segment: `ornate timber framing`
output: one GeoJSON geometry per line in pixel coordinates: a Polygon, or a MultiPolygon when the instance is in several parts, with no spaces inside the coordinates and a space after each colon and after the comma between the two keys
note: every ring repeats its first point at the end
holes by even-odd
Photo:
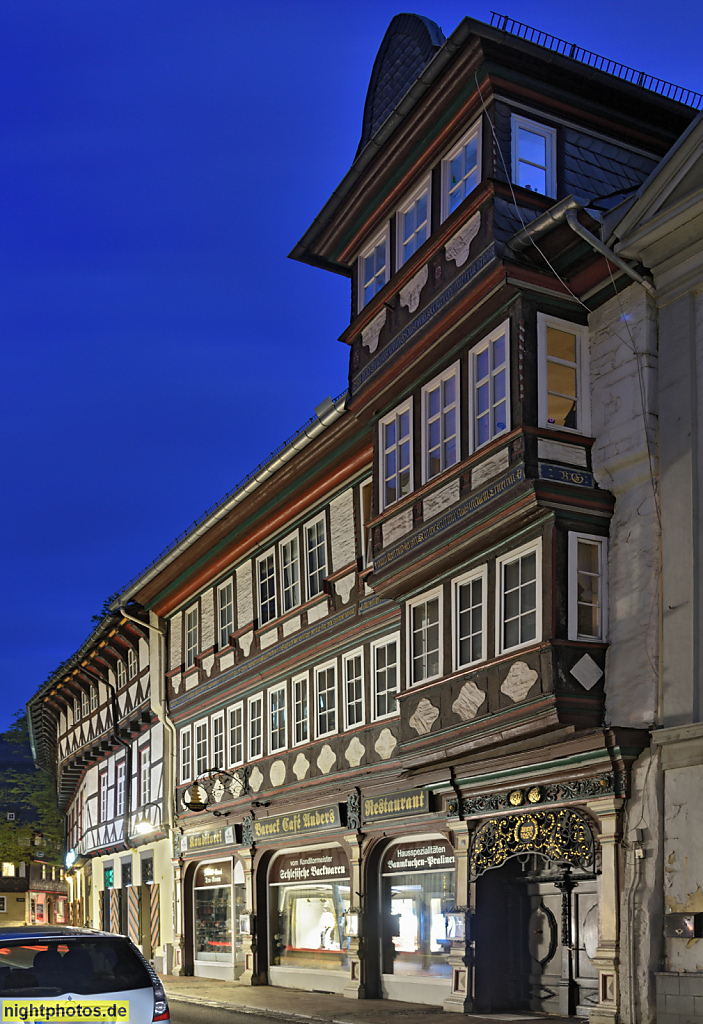
{"type": "Polygon", "coordinates": [[[595,860],[595,851],[593,835],[589,820],[583,813],[568,807],[557,810],[532,811],[489,820],[477,829],[472,840],[469,862],[469,874],[472,881],[491,869],[500,867],[508,860],[516,856],[531,854],[538,854],[554,862],[593,871],[595,860]]]}

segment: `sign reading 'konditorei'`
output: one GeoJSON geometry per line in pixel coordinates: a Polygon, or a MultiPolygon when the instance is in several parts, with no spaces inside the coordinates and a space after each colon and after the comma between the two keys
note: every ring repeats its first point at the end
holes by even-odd
{"type": "Polygon", "coordinates": [[[343,824],[340,805],[334,804],[308,810],[256,820],[252,821],[253,840],[264,840],[296,835],[339,827],[343,824]]]}
{"type": "Polygon", "coordinates": [[[194,833],[185,833],[180,836],[180,841],[176,836],[176,856],[204,852],[222,846],[238,845],[241,843],[240,826],[229,825],[218,829],[194,833]]]}
{"type": "Polygon", "coordinates": [[[428,791],[424,790],[411,790],[391,793],[375,797],[363,797],[362,802],[362,813],[364,822],[370,822],[395,817],[425,813],[429,811],[428,791]]]}

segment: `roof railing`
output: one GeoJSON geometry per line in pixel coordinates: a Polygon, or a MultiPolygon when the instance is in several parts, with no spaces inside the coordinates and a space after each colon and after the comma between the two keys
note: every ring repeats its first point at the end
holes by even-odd
{"type": "Polygon", "coordinates": [[[548,33],[496,12],[491,12],[491,26],[579,62],[653,92],[679,103],[697,109],[703,107],[703,94],[652,76],[610,59],[548,33]]]}

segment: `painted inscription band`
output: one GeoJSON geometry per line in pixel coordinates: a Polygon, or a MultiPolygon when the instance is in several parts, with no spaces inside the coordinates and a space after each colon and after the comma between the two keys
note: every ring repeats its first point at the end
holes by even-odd
{"type": "Polygon", "coordinates": [[[577,486],[594,487],[594,482],[593,475],[587,472],[544,463],[539,463],[539,474],[540,478],[552,480],[577,486]]]}

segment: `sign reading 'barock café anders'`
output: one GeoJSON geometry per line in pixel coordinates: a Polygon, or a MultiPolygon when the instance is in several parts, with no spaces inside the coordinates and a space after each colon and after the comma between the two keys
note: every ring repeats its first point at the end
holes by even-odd
{"type": "Polygon", "coordinates": [[[364,822],[383,820],[387,818],[405,816],[429,812],[429,805],[428,792],[424,790],[410,790],[391,793],[375,797],[363,797],[362,802],[362,814],[364,822]]]}
{"type": "Polygon", "coordinates": [[[280,815],[251,821],[251,827],[254,840],[278,839],[282,837],[293,837],[299,834],[303,834],[342,826],[343,822],[341,805],[336,804],[320,807],[285,815],[280,815]]]}

